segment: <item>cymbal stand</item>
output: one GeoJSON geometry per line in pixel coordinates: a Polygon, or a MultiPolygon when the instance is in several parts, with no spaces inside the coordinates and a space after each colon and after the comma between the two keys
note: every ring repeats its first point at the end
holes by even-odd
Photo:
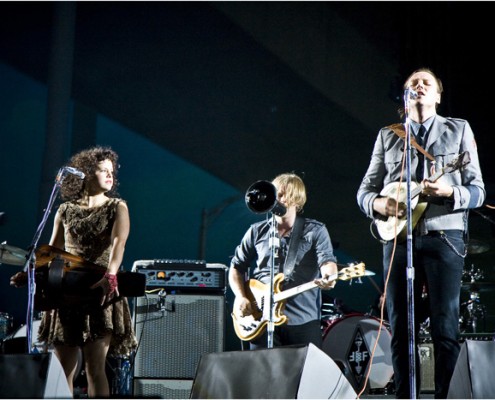
{"type": "Polygon", "coordinates": [[[461,317],[463,323],[465,327],[464,333],[468,333],[465,331],[470,328],[471,332],[470,333],[478,333],[478,321],[481,320],[484,327],[485,321],[486,309],[484,305],[481,304],[479,293],[478,291],[470,291],[470,300],[460,305],[466,307],[466,318],[461,317]]]}
{"type": "Polygon", "coordinates": [[[476,285],[476,282],[484,278],[483,272],[479,269],[475,270],[474,265],[471,265],[471,269],[463,274],[469,278],[469,300],[461,304],[461,307],[465,307],[466,311],[465,315],[462,315],[460,319],[461,329],[464,333],[468,333],[464,330],[470,329],[472,333],[477,333],[478,327],[478,321],[482,321],[484,328],[485,324],[486,312],[486,307],[481,303],[479,291],[476,285]]]}
{"type": "Polygon", "coordinates": [[[35,274],[36,264],[36,250],[40,238],[56,199],[62,183],[67,173],[66,168],[61,168],[57,174],[52,192],[50,196],[48,204],[44,211],[43,217],[41,222],[37,229],[31,244],[29,250],[24,267],[24,271],[28,273],[28,307],[26,317],[26,330],[27,350],[29,354],[38,352],[32,341],[32,329],[34,317],[34,301],[36,290],[35,274]]]}

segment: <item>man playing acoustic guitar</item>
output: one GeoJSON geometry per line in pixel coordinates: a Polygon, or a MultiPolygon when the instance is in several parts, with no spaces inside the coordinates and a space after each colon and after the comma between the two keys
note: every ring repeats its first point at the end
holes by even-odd
{"type": "MultiPolygon", "coordinates": [[[[306,200],[306,190],[302,179],[294,173],[286,173],[278,176],[272,182],[277,191],[277,199],[286,209],[286,213],[282,216],[275,215],[276,240],[280,240],[280,246],[274,258],[275,274],[285,272],[285,276],[279,275],[275,287],[289,290],[303,284],[315,284],[312,288],[296,294],[286,301],[276,304],[276,318],[273,339],[273,346],[280,346],[312,343],[320,348],[322,344],[321,319],[321,290],[335,286],[337,270],[336,260],[328,231],[323,223],[300,216],[306,200]],[[286,256],[295,255],[293,260],[286,256]],[[296,246],[293,251],[290,246],[296,246]],[[293,266],[286,270],[289,264],[293,266]]],[[[268,296],[260,297],[255,295],[250,291],[258,289],[268,295],[267,291],[270,287],[271,265],[271,237],[273,230],[273,218],[269,218],[250,226],[236,250],[229,271],[229,285],[236,297],[233,308],[233,315],[236,332],[241,339],[249,341],[251,348],[267,348],[268,296]],[[259,282],[250,288],[247,283],[248,273],[253,265],[251,282],[259,282]]]]}
{"type": "MultiPolygon", "coordinates": [[[[431,334],[434,347],[435,367],[435,398],[447,398],[450,382],[460,349],[458,340],[459,326],[460,289],[466,251],[467,218],[469,209],[480,207],[486,198],[474,135],[467,120],[442,117],[436,113],[443,89],[441,81],[429,69],[415,70],[405,81],[404,109],[399,110],[402,117],[407,110],[411,136],[411,186],[419,185],[421,211],[418,215],[411,200],[413,234],[412,247],[414,271],[414,298],[420,301],[423,287],[427,287],[431,334]],[[468,155],[469,161],[465,162],[464,154],[468,155]],[[439,173],[447,168],[447,174],[439,173]]],[[[405,203],[396,195],[402,189],[388,190],[390,186],[401,184],[401,188],[406,189],[406,177],[404,173],[404,126],[397,124],[380,129],[375,143],[370,164],[357,193],[357,204],[367,216],[378,222],[391,221],[391,228],[382,230],[384,278],[386,282],[386,303],[392,335],[392,357],[397,398],[410,398],[411,392],[409,352],[409,326],[407,272],[408,247],[406,241],[399,240],[400,225],[407,216],[405,203]],[[396,234],[388,235],[395,230],[396,234]]],[[[418,338],[420,321],[415,314],[415,333],[418,338]]],[[[417,371],[415,385],[420,388],[419,375],[417,371]]],[[[420,367],[417,351],[415,366],[420,367]]]]}

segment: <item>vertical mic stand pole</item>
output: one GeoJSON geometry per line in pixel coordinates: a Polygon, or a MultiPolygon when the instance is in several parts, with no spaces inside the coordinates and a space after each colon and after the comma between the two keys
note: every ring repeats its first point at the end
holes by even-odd
{"type": "Polygon", "coordinates": [[[410,91],[406,89],[404,95],[405,116],[406,164],[406,183],[407,193],[406,197],[407,211],[407,301],[409,348],[409,372],[410,394],[410,399],[416,399],[416,371],[415,328],[415,323],[414,318],[415,314],[414,305],[414,284],[415,272],[413,264],[412,229],[411,175],[411,142],[410,131],[409,108],[410,91]]]}
{"type": "Polygon", "coordinates": [[[271,261],[270,270],[269,309],[269,317],[267,327],[267,348],[273,348],[274,324],[274,308],[275,304],[274,299],[274,281],[275,259],[278,255],[278,250],[280,245],[279,240],[277,236],[277,224],[275,218],[275,214],[272,213],[272,231],[270,235],[271,261]]]}
{"type": "Polygon", "coordinates": [[[34,301],[36,290],[35,274],[36,262],[36,256],[35,251],[42,233],[47,221],[52,208],[61,186],[65,173],[65,169],[61,168],[58,173],[50,197],[48,205],[44,212],[42,220],[38,227],[30,247],[30,251],[26,257],[26,262],[23,270],[28,273],[28,308],[26,318],[26,330],[27,350],[30,355],[36,351],[32,343],[32,332],[34,308],[34,301]]]}

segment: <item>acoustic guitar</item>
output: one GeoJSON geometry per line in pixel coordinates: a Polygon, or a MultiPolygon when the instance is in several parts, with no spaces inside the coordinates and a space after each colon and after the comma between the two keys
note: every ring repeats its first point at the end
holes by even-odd
{"type": "MultiPolygon", "coordinates": [[[[396,236],[400,240],[405,240],[407,233],[407,229],[406,225],[407,221],[407,217],[398,218],[394,216],[390,216],[387,218],[378,218],[374,219],[373,224],[378,235],[383,240],[388,241],[393,240],[396,236]]],[[[419,196],[423,190],[423,186],[415,182],[411,182],[411,196],[412,218],[412,228],[414,228],[426,209],[428,204],[426,201],[421,201],[419,196]]],[[[431,176],[427,180],[433,183],[446,173],[450,173],[461,169],[470,162],[469,152],[465,151],[459,155],[444,167],[431,176]]],[[[380,193],[381,196],[392,198],[400,203],[406,203],[407,189],[405,182],[392,182],[384,187],[380,193]]]]}

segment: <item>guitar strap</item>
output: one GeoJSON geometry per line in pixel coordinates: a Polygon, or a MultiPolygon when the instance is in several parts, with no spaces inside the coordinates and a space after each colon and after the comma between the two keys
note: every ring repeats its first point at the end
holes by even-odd
{"type": "Polygon", "coordinates": [[[289,243],[288,253],[285,261],[283,270],[285,281],[293,280],[292,275],[294,270],[296,258],[297,251],[302,233],[303,227],[305,222],[305,218],[297,216],[294,224],[291,236],[289,243]]]}
{"type": "MultiPolygon", "coordinates": [[[[402,139],[405,139],[406,134],[403,123],[398,123],[387,126],[387,128],[391,129],[394,133],[402,139]]],[[[429,159],[434,162],[435,161],[434,157],[429,154],[423,147],[418,144],[413,136],[411,136],[411,144],[419,151],[425,156],[429,159]]]]}

